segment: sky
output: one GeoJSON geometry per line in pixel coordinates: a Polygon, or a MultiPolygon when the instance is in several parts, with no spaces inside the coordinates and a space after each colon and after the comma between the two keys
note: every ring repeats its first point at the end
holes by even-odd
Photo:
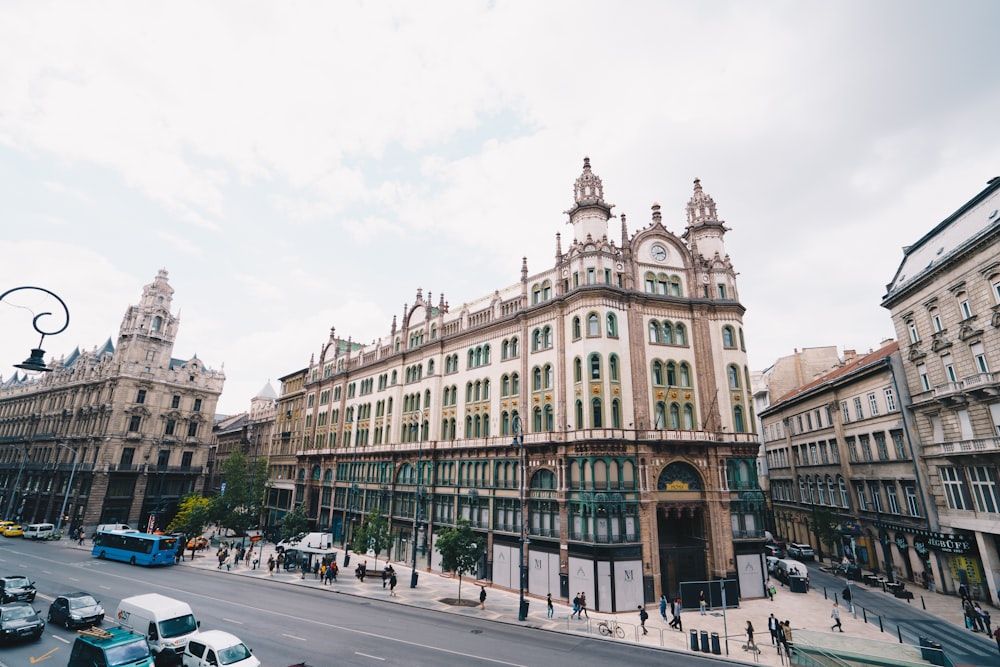
{"type": "MultiPolygon", "coordinates": [[[[823,345],[866,352],[894,333],[889,312],[879,305],[904,250],[1000,175],[1000,78],[995,47],[1000,5],[993,1],[850,0],[672,1],[170,2],[49,2],[33,0],[0,3],[0,291],[31,284],[58,293],[72,314],[67,330],[44,341],[48,359],[115,339],[123,315],[161,268],[167,269],[181,320],[174,357],[196,356],[228,377],[218,411],[237,414],[267,382],[306,367],[335,327],[337,335],[366,343],[386,335],[420,288],[456,308],[519,281],[523,256],[532,275],[552,266],[557,231],[569,238],[566,212],[586,155],[603,181],[606,198],[634,231],[649,223],[652,203],[660,203],[666,228],[681,235],[695,177],[715,200],[736,271],[751,369],[761,370],[798,349],[823,345]]],[[[7,380],[38,341],[30,314],[59,309],[45,294],[20,291],[0,303],[0,375],[7,380]]]]}

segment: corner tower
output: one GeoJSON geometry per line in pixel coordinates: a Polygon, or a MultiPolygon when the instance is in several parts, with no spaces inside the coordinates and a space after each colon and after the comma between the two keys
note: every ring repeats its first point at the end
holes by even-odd
{"type": "Polygon", "coordinates": [[[589,157],[584,157],[583,173],[576,180],[574,186],[574,207],[564,212],[570,216],[569,223],[574,227],[574,242],[581,244],[587,243],[588,238],[592,241],[598,241],[608,235],[608,221],[611,216],[611,211],[614,205],[606,203],[603,199],[603,186],[601,178],[592,172],[589,157]]]}
{"type": "Polygon", "coordinates": [[[173,290],[168,281],[168,272],[164,269],[160,269],[153,282],[144,286],[142,296],[139,303],[128,308],[121,323],[116,351],[117,362],[140,363],[151,368],[169,368],[179,321],[171,312],[173,290]]]}

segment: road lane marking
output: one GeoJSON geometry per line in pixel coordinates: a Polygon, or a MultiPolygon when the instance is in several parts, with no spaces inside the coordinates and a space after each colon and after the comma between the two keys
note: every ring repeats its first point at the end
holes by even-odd
{"type": "Polygon", "coordinates": [[[355,651],[355,655],[382,661],[385,661],[385,658],[380,657],[367,654],[355,651]]]}
{"type": "Polygon", "coordinates": [[[284,633],[282,633],[282,636],[301,641],[307,641],[307,639],[305,638],[292,635],[284,633]]]}
{"type": "Polygon", "coordinates": [[[240,621],[223,617],[224,621],[236,624],[242,625],[243,623],[240,621]]]}
{"type": "Polygon", "coordinates": [[[71,644],[70,640],[64,638],[58,635],[52,634],[50,632],[50,637],[51,637],[66,644],[71,644]]]}

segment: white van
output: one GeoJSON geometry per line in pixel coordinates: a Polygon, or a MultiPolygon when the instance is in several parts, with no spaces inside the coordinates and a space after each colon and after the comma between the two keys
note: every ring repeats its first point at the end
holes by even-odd
{"type": "Polygon", "coordinates": [[[774,568],[774,572],[777,578],[784,583],[788,584],[791,576],[800,576],[805,577],[808,584],[808,571],[805,565],[798,561],[789,559],[783,559],[776,562],[774,568]]]}
{"type": "Polygon", "coordinates": [[[191,608],[187,603],[155,593],[151,593],[125,598],[119,604],[115,619],[119,625],[145,636],[154,655],[162,653],[179,658],[183,653],[190,638],[198,635],[200,623],[196,620],[191,608]]]}
{"type": "Polygon", "coordinates": [[[124,531],[128,531],[133,530],[127,524],[119,523],[112,523],[110,524],[101,524],[97,526],[95,530],[95,534],[101,532],[124,531]]]}
{"type": "Polygon", "coordinates": [[[28,539],[47,539],[52,537],[55,532],[55,526],[50,523],[40,523],[36,524],[31,524],[23,528],[23,538],[28,539]]]}

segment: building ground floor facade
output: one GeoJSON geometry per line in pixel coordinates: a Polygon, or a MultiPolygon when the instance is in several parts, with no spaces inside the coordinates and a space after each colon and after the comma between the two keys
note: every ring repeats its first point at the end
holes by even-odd
{"type": "Polygon", "coordinates": [[[751,470],[757,444],[705,442],[633,441],[626,440],[561,442],[532,441],[529,433],[524,446],[462,447],[453,442],[328,450],[300,456],[292,503],[305,503],[314,529],[333,532],[335,541],[348,545],[365,515],[376,511],[390,520],[390,548],[379,557],[412,564],[415,542],[417,571],[441,572],[440,555],[434,548],[440,530],[461,518],[467,520],[486,548],[473,577],[517,591],[522,569],[526,594],[568,601],[585,592],[590,609],[609,612],[622,611],[678,593],[683,582],[739,578],[742,596],[763,597],[764,495],[745,471],[751,470]],[[521,554],[521,514],[527,518],[523,561],[521,554]]]}

